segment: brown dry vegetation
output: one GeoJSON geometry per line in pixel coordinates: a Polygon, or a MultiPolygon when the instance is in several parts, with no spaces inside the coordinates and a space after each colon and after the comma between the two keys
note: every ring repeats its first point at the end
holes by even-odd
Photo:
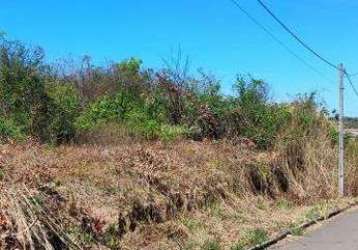
{"type": "MultiPolygon", "coordinates": [[[[283,228],[291,227],[306,219],[350,201],[336,199],[336,151],[328,137],[320,140],[307,138],[302,144],[284,143],[272,151],[258,151],[249,141],[227,142],[207,142],[179,141],[168,143],[155,142],[127,143],[112,145],[80,145],[52,147],[33,143],[0,145],[0,161],[2,181],[2,192],[0,221],[1,249],[70,249],[78,247],[85,249],[240,249],[257,243],[273,235],[283,228]]],[[[356,182],[357,146],[353,141],[348,143],[347,180],[348,185],[347,192],[351,195],[357,195],[358,187],[356,182]]]]}
{"type": "MultiPolygon", "coordinates": [[[[293,227],[303,220],[314,217],[350,200],[336,199],[337,169],[336,155],[337,133],[335,124],[326,108],[317,102],[314,93],[300,96],[290,103],[276,103],[271,100],[266,82],[250,77],[238,76],[235,82],[233,96],[222,95],[219,82],[213,75],[200,71],[195,77],[187,72],[187,63],[181,64],[181,55],[161,69],[155,70],[143,67],[141,60],[133,58],[101,67],[93,65],[88,57],[84,57],[82,63],[75,65],[66,63],[53,65],[45,63],[43,50],[29,48],[20,42],[8,40],[0,34],[0,177],[1,190],[0,205],[0,249],[194,249],[215,250],[222,249],[239,250],[262,242],[282,228],[293,227]],[[34,138],[42,143],[33,141],[23,142],[34,138]]],[[[346,138],[346,193],[354,197],[358,194],[357,171],[358,143],[346,138]]]]}

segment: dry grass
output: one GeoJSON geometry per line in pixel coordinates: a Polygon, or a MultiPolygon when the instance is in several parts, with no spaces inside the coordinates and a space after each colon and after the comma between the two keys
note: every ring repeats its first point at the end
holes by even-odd
{"type": "MultiPolygon", "coordinates": [[[[11,206],[18,207],[21,202],[34,196],[40,197],[41,210],[50,211],[51,216],[60,222],[61,232],[77,241],[84,249],[227,249],[244,247],[270,236],[280,230],[294,225],[316,213],[322,213],[349,200],[336,200],[336,168],[335,149],[327,138],[322,140],[308,140],[300,145],[280,145],[272,152],[261,152],[243,145],[233,145],[228,142],[203,142],[181,141],[173,143],[148,142],[144,143],[129,142],[104,146],[98,145],[72,145],[51,147],[34,143],[21,145],[0,145],[0,163],[3,179],[2,183],[4,191],[15,190],[24,193],[24,199],[12,199],[15,203],[11,206]],[[30,192],[25,192],[24,185],[30,192]]],[[[6,221],[12,221],[11,229],[0,231],[2,235],[14,235],[22,247],[21,241],[31,242],[41,233],[44,237],[40,237],[44,246],[48,245],[48,237],[52,231],[46,225],[31,227],[36,234],[27,235],[27,240],[23,240],[23,227],[40,216],[35,213],[30,216],[27,209],[11,209],[2,205],[2,211],[14,211],[6,215],[6,221]]],[[[356,195],[358,189],[356,165],[356,154],[348,157],[347,166],[348,193],[356,195]]],[[[356,144],[350,143],[348,150],[352,155],[358,148],[356,144]]]]}

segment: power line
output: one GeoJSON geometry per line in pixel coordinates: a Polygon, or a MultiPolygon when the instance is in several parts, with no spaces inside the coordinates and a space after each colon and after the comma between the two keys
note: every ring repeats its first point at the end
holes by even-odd
{"type": "Polygon", "coordinates": [[[338,70],[338,67],[334,64],[322,56],[317,52],[313,49],[300,38],[286,25],[264,4],[261,0],[257,0],[260,5],[279,23],[292,37],[296,40],[305,48],[322,61],[324,62],[333,68],[338,70]]]}
{"type": "Polygon", "coordinates": [[[354,77],[358,76],[358,71],[357,73],[351,74],[350,73],[350,77],[354,77]]]}
{"type": "Polygon", "coordinates": [[[353,83],[351,79],[351,75],[349,74],[345,71],[344,72],[344,73],[346,76],[348,80],[348,81],[350,84],[353,90],[353,91],[358,98],[358,91],[353,83]]]}
{"type": "MultiPolygon", "coordinates": [[[[318,70],[310,64],[308,63],[300,56],[292,50],[276,36],[247,11],[239,4],[237,0],[229,0],[237,7],[254,23],[260,28],[268,34],[271,38],[302,63],[313,71],[318,74],[322,77],[330,81],[332,81],[318,70]]],[[[261,0],[257,0],[273,18],[303,46],[321,60],[330,66],[335,69],[340,70],[339,68],[316,52],[299,38],[296,34],[291,31],[281,20],[277,18],[274,14],[261,0]]],[[[347,78],[354,92],[358,96],[358,91],[352,82],[351,77],[358,76],[358,72],[354,74],[350,74],[346,71],[343,71],[347,78]]]]}
{"type": "Polygon", "coordinates": [[[283,42],[276,36],[267,28],[263,25],[254,17],[239,4],[237,0],[229,0],[240,10],[254,23],[265,32],[277,43],[282,47],[289,53],[297,59],[307,67],[314,72],[327,80],[332,81],[331,79],[326,76],[321,72],[307,62],[300,56],[292,50],[283,42]]]}
{"type": "MultiPolygon", "coordinates": [[[[344,115],[344,81],[343,83],[344,76],[346,76],[355,94],[358,98],[358,92],[353,83],[351,79],[351,75],[343,68],[343,63],[337,66],[326,59],[314,50],[302,40],[293,32],[279,19],[276,16],[261,0],[257,0],[260,4],[280,25],[292,36],[305,48],[322,61],[329,65],[331,67],[340,72],[339,97],[339,155],[338,159],[339,165],[338,171],[339,175],[338,186],[340,196],[344,196],[344,123],[343,119],[344,115]]],[[[262,25],[244,9],[242,8],[236,0],[231,0],[237,7],[257,25],[261,28],[267,33],[277,42],[292,54],[296,57],[302,59],[296,53],[292,52],[290,48],[283,43],[274,35],[262,25]]],[[[303,62],[307,65],[304,59],[303,62]]]]}

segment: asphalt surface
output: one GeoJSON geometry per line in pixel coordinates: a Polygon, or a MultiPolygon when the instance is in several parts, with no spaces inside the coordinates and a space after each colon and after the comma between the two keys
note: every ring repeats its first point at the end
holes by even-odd
{"type": "Polygon", "coordinates": [[[269,248],[271,250],[342,250],[358,250],[358,209],[354,209],[343,214],[339,215],[328,221],[323,223],[323,225],[315,229],[310,232],[305,233],[303,237],[292,237],[291,239],[285,240],[269,248]]]}

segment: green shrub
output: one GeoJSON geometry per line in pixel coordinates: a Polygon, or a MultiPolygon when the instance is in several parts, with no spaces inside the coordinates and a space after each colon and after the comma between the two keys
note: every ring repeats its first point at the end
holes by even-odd
{"type": "Polygon", "coordinates": [[[132,112],[139,104],[135,102],[133,96],[129,93],[121,91],[113,96],[106,95],[102,97],[96,101],[88,105],[88,106],[77,120],[76,123],[77,127],[81,129],[89,129],[93,127],[98,123],[105,121],[116,121],[118,122],[126,120],[129,117],[127,116],[136,115],[132,112]]]}
{"type": "Polygon", "coordinates": [[[242,128],[241,129],[241,135],[242,135],[251,139],[257,144],[259,148],[266,149],[273,145],[279,132],[285,125],[289,117],[289,114],[285,106],[274,106],[266,105],[268,106],[263,106],[255,111],[250,113],[251,114],[249,118],[252,122],[242,128]]]}
{"type": "Polygon", "coordinates": [[[267,232],[264,230],[259,228],[247,232],[246,238],[248,245],[253,246],[264,243],[266,241],[269,239],[268,236],[267,232]]]}
{"type": "Polygon", "coordinates": [[[298,223],[291,223],[289,227],[290,229],[291,234],[294,236],[302,236],[304,232],[303,228],[301,227],[300,226],[298,223]]]}
{"type": "Polygon", "coordinates": [[[290,116],[280,136],[280,140],[282,140],[287,143],[292,143],[297,144],[297,142],[304,142],[308,138],[320,138],[324,137],[331,138],[333,141],[336,140],[337,133],[325,114],[324,110],[317,102],[315,96],[315,92],[310,94],[301,96],[295,101],[290,104],[290,116]]]}
{"type": "Polygon", "coordinates": [[[131,127],[135,133],[143,137],[147,140],[152,140],[157,139],[159,138],[160,124],[155,120],[147,120],[145,119],[141,121],[137,121],[133,118],[128,121],[127,125],[131,127]]]}
{"type": "Polygon", "coordinates": [[[201,248],[203,250],[220,250],[221,248],[220,243],[216,240],[207,240],[203,245],[201,248]]]}
{"type": "Polygon", "coordinates": [[[21,128],[16,125],[15,124],[12,120],[8,120],[4,118],[0,117],[0,142],[5,142],[9,140],[9,139],[13,139],[18,140],[24,138],[24,136],[21,130],[21,128]]]}
{"type": "Polygon", "coordinates": [[[0,41],[0,99],[1,115],[11,119],[16,125],[20,125],[25,133],[37,136],[41,136],[43,125],[44,117],[47,110],[47,100],[40,72],[43,62],[44,54],[42,48],[28,48],[20,42],[16,41],[9,41],[3,38],[0,41]]]}
{"type": "Polygon", "coordinates": [[[94,127],[99,123],[102,121],[113,120],[117,119],[118,113],[117,109],[114,102],[114,101],[109,98],[108,96],[105,96],[99,100],[95,102],[90,104],[78,118],[76,121],[76,126],[80,129],[88,130],[94,127]]]}
{"type": "Polygon", "coordinates": [[[241,250],[259,245],[263,243],[269,239],[268,235],[266,231],[260,228],[258,228],[246,232],[243,237],[230,248],[232,250],[241,250]]]}
{"type": "Polygon", "coordinates": [[[50,118],[48,128],[48,140],[54,142],[60,143],[63,142],[67,142],[74,138],[76,132],[74,124],[79,112],[79,97],[77,92],[73,86],[65,84],[48,84],[47,87],[47,94],[51,100],[49,108],[50,118]]]}
{"type": "Polygon", "coordinates": [[[161,139],[166,140],[172,140],[178,137],[185,136],[188,130],[182,125],[172,126],[165,123],[164,106],[160,104],[160,99],[154,95],[141,100],[139,100],[123,92],[120,92],[113,96],[105,96],[93,103],[89,105],[76,121],[76,127],[81,130],[90,130],[100,124],[106,122],[113,122],[118,123],[127,128],[127,129],[132,136],[141,137],[147,140],[161,139]]]}
{"type": "Polygon", "coordinates": [[[329,133],[329,137],[331,140],[332,144],[338,144],[339,133],[337,129],[333,126],[331,128],[330,126],[329,133]]]}
{"type": "Polygon", "coordinates": [[[277,136],[281,130],[287,123],[290,117],[289,106],[287,105],[283,105],[273,104],[268,101],[268,92],[266,84],[263,81],[252,79],[247,80],[241,77],[237,79],[236,89],[238,96],[235,101],[237,106],[229,110],[226,120],[227,128],[228,133],[235,136],[246,137],[253,140],[259,148],[266,149],[273,145],[277,136]]]}
{"type": "Polygon", "coordinates": [[[172,141],[176,139],[188,137],[189,133],[189,129],[185,126],[175,126],[166,124],[162,124],[160,128],[159,138],[164,141],[172,141]]]}
{"type": "MultiPolygon", "coordinates": [[[[227,97],[220,92],[220,83],[214,76],[199,71],[199,75],[195,77],[189,75],[185,66],[179,61],[160,70],[143,69],[141,60],[133,58],[109,65],[108,67],[94,66],[86,56],[79,68],[71,70],[71,74],[59,74],[59,68],[44,63],[44,51],[40,48],[30,48],[20,42],[6,40],[0,33],[0,116],[4,117],[0,123],[0,135],[2,140],[22,135],[38,137],[42,142],[67,142],[77,135],[92,133],[105,124],[116,124],[115,129],[120,134],[152,140],[157,139],[169,141],[188,136],[194,139],[214,139],[238,137],[245,137],[253,140],[260,149],[268,149],[280,140],[300,146],[306,137],[316,137],[323,134],[336,143],[337,135],[333,125],[327,122],[327,112],[318,105],[313,94],[303,96],[293,103],[284,105],[275,104],[270,100],[267,83],[250,77],[238,77],[234,87],[236,95],[227,97]]],[[[70,65],[62,65],[65,69],[70,65]]]]}
{"type": "Polygon", "coordinates": [[[147,113],[143,112],[143,110],[135,110],[137,111],[130,112],[126,118],[126,122],[125,124],[131,128],[137,134],[148,140],[160,139],[166,141],[170,141],[182,137],[186,136],[188,131],[185,126],[175,125],[171,125],[163,123],[158,119],[154,119],[149,117],[147,113]]]}
{"type": "Polygon", "coordinates": [[[238,242],[236,243],[230,247],[230,250],[244,250],[245,248],[244,244],[242,242],[238,242]]]}

